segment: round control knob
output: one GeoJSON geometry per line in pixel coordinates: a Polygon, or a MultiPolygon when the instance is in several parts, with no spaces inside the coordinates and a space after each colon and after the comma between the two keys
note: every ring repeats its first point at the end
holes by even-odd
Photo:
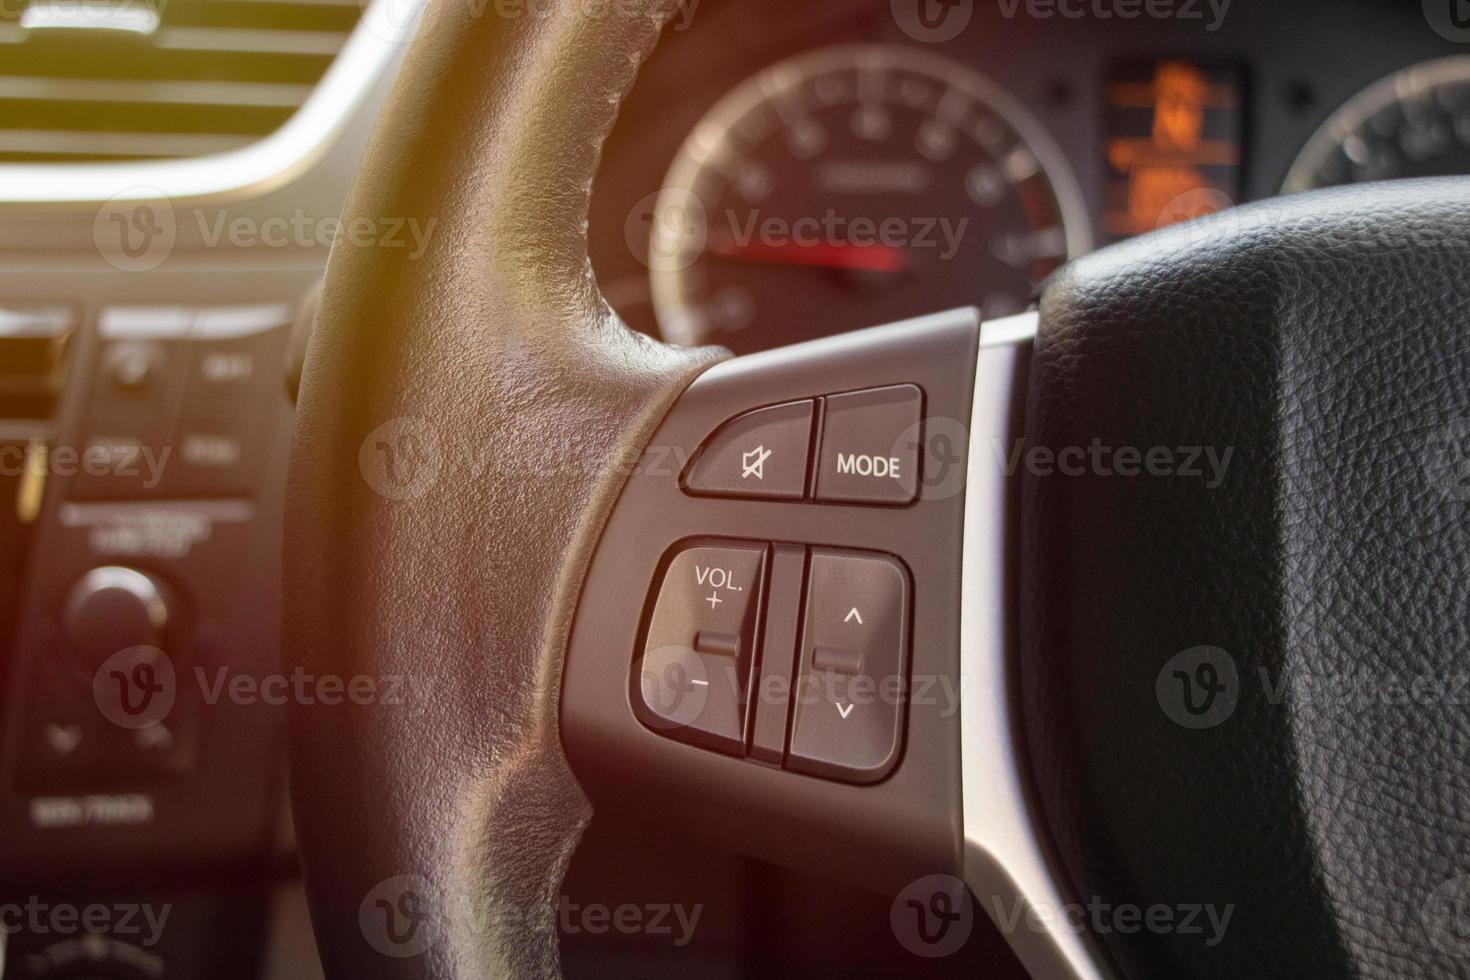
{"type": "Polygon", "coordinates": [[[162,355],[156,344],[144,342],[122,342],[111,345],[103,357],[103,372],[120,393],[136,395],[143,393],[157,377],[162,367],[162,355]]]}
{"type": "Polygon", "coordinates": [[[104,566],[89,571],[70,590],[63,609],[62,624],[68,653],[79,667],[90,675],[114,653],[137,646],[149,646],[164,650],[169,634],[176,625],[177,605],[173,593],[164,582],[145,572],[123,566],[104,566]]]}

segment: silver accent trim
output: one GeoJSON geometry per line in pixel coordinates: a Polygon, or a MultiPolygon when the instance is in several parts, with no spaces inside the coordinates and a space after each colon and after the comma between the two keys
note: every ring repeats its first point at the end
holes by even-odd
{"type": "MultiPolygon", "coordinates": [[[[164,27],[151,42],[154,49],[170,50],[335,56],[350,35],[345,32],[257,28],[201,27],[164,27]]],[[[74,20],[62,23],[59,19],[55,22],[43,22],[35,29],[110,29],[128,32],[126,28],[107,23],[81,23],[74,20]]],[[[27,40],[29,34],[22,25],[0,24],[0,44],[20,44],[27,40]]]]}
{"type": "Polygon", "coordinates": [[[359,0],[213,0],[216,4],[245,3],[274,3],[296,5],[331,6],[336,7],[349,7],[360,6],[359,0]]]}
{"type": "Polygon", "coordinates": [[[63,526],[75,528],[99,526],[122,520],[168,519],[177,515],[200,515],[216,523],[247,523],[255,518],[255,508],[249,502],[229,500],[206,500],[202,501],[174,501],[162,504],[138,502],[120,503],[62,503],[58,511],[58,519],[63,526]]]}
{"type": "Polygon", "coordinates": [[[26,76],[0,76],[0,99],[19,99],[48,102],[101,101],[133,103],[232,106],[298,107],[311,95],[312,85],[286,83],[153,80],[141,81],[49,78],[26,76]]]}
{"type": "Polygon", "coordinates": [[[101,312],[98,319],[98,335],[104,339],[187,339],[192,328],[193,319],[191,310],[183,307],[156,306],[152,307],[109,307],[101,312]]]}
{"type": "Polygon", "coordinates": [[[263,304],[244,306],[223,306],[202,308],[197,311],[194,318],[192,335],[194,339],[213,340],[236,338],[261,333],[291,324],[295,318],[295,309],[287,304],[263,304]]]}
{"type": "Polygon", "coordinates": [[[342,49],[349,35],[339,32],[255,29],[176,27],[162,31],[154,45],[160,49],[219,52],[237,52],[331,56],[342,49]]]}
{"type": "Polygon", "coordinates": [[[71,596],[95,593],[110,589],[116,589],[131,594],[144,606],[149,620],[155,629],[162,630],[168,625],[170,609],[153,580],[141,572],[125,566],[110,565],[92,569],[72,589],[71,596]]]}
{"type": "Polygon", "coordinates": [[[260,194],[281,187],[302,174],[324,154],[412,38],[428,0],[371,0],[356,28],[310,96],[286,124],[269,136],[237,149],[187,159],[75,164],[0,164],[0,203],[96,203],[114,200],[155,201],[205,198],[228,194],[260,194]]]}
{"type": "Polygon", "coordinates": [[[118,3],[109,6],[95,4],[83,7],[65,0],[30,0],[19,18],[19,26],[22,31],[83,30],[113,31],[147,36],[157,32],[161,22],[158,11],[149,6],[118,3]]]}
{"type": "Polygon", "coordinates": [[[996,451],[1021,435],[1012,429],[1024,385],[1018,374],[1025,346],[1036,334],[1038,315],[1033,312],[983,324],[972,414],[964,528],[961,633],[961,730],[965,881],[1032,976],[1049,980],[1103,980],[1111,975],[1087,936],[1068,926],[1060,911],[1069,903],[1051,869],[1038,818],[1029,798],[1013,688],[1014,597],[1010,592],[1006,550],[1008,479],[996,451]],[[1027,923],[1027,910],[1044,910],[1048,931],[1033,930],[1027,923]]]}
{"type": "Polygon", "coordinates": [[[72,311],[66,306],[12,306],[0,305],[0,338],[54,338],[62,336],[72,329],[74,322],[72,311]]]}
{"type": "Polygon", "coordinates": [[[178,306],[115,306],[104,309],[98,317],[98,335],[105,339],[171,339],[222,340],[248,336],[283,327],[294,321],[294,308],[287,304],[258,304],[194,308],[178,306]]]}
{"type": "Polygon", "coordinates": [[[981,347],[1005,346],[1032,342],[1036,337],[1039,321],[1039,315],[1035,310],[988,321],[982,324],[981,347]]]}
{"type": "MultiPolygon", "coordinates": [[[[253,135],[245,135],[45,130],[17,130],[0,130],[0,151],[79,156],[103,154],[116,155],[130,155],[149,158],[194,156],[207,153],[217,153],[248,145],[256,140],[253,135]]],[[[52,166],[77,166],[64,164],[52,164],[52,166]]]]}

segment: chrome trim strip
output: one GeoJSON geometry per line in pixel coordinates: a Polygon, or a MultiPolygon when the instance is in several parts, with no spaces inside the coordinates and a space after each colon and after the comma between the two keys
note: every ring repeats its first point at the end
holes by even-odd
{"type": "Polygon", "coordinates": [[[19,26],[22,32],[92,30],[113,31],[143,35],[152,35],[158,30],[161,20],[158,11],[148,6],[134,6],[124,3],[110,5],[98,4],[84,7],[56,0],[30,0],[19,18],[19,26]]]}
{"type": "MultiPolygon", "coordinates": [[[[142,157],[182,157],[207,153],[216,153],[248,145],[256,139],[251,135],[128,132],[0,129],[0,151],[78,156],[83,155],[130,155],[142,157]]],[[[50,166],[78,166],[58,163],[50,166]]]]}
{"type": "Polygon", "coordinates": [[[1070,926],[1062,912],[1070,904],[1051,870],[1038,819],[1029,799],[1013,686],[1014,597],[1010,592],[1006,550],[1007,538],[1008,479],[996,450],[1021,435],[1013,430],[1016,399],[1024,397],[1024,385],[1017,375],[1025,345],[1034,338],[1038,318],[1035,312],[983,324],[972,414],[963,546],[961,669],[962,796],[965,837],[964,878],[980,904],[994,920],[1031,976],[1048,980],[1103,980],[1110,974],[1085,934],[1070,926]],[[1047,928],[1033,927],[1026,913],[1034,909],[1047,928]]]}
{"type": "Polygon", "coordinates": [[[208,156],[160,161],[59,164],[0,164],[0,204],[93,203],[115,200],[201,199],[226,194],[262,194],[292,181],[323,155],[392,64],[399,59],[413,35],[427,0],[371,0],[355,30],[309,98],[282,128],[250,145],[208,156]]]}
{"type": "Polygon", "coordinates": [[[73,316],[71,310],[64,306],[20,306],[0,305],[0,338],[54,338],[62,336],[73,328],[73,316]]]}
{"type": "Polygon", "coordinates": [[[155,43],[156,48],[174,50],[332,56],[342,49],[348,35],[341,32],[189,27],[171,27],[161,33],[155,43]]]}
{"type": "Polygon", "coordinates": [[[982,326],[981,348],[1014,345],[1033,341],[1038,330],[1039,316],[1035,310],[985,322],[982,326]]]}
{"type": "MultiPolygon", "coordinates": [[[[155,23],[151,44],[154,49],[172,50],[335,56],[351,34],[344,31],[310,31],[289,29],[176,26],[159,29],[155,23]]],[[[114,30],[132,33],[143,33],[99,19],[93,23],[76,18],[63,23],[38,20],[31,30],[25,29],[24,24],[0,23],[0,44],[24,44],[35,30],[85,29],[114,30]]]]}
{"type": "Polygon", "coordinates": [[[175,306],[115,306],[104,309],[98,317],[98,335],[104,339],[128,340],[133,339],[186,339],[192,330],[193,316],[191,309],[175,306]]]}
{"type": "Polygon", "coordinates": [[[101,526],[117,521],[136,520],[167,520],[195,515],[202,516],[216,523],[248,523],[255,518],[255,507],[246,501],[232,500],[200,500],[191,501],[104,503],[62,503],[58,509],[58,519],[63,526],[71,528],[101,526]]]}
{"type": "Polygon", "coordinates": [[[24,100],[48,102],[96,101],[221,106],[259,106],[283,108],[298,108],[310,95],[313,85],[285,83],[148,80],[141,81],[49,78],[32,76],[0,76],[0,100],[24,100]]]}
{"type": "Polygon", "coordinates": [[[98,334],[105,339],[172,339],[223,340],[253,335],[290,324],[294,318],[294,310],[289,304],[255,304],[196,308],[177,306],[112,306],[103,310],[98,317],[98,334]]]}
{"type": "Polygon", "coordinates": [[[216,340],[243,337],[282,327],[293,322],[295,315],[294,307],[286,304],[261,304],[253,305],[206,307],[199,309],[194,316],[192,338],[202,340],[216,340]]]}
{"type": "Polygon", "coordinates": [[[302,5],[340,7],[351,7],[360,5],[358,0],[212,0],[219,4],[242,3],[270,3],[286,5],[302,5]]]}

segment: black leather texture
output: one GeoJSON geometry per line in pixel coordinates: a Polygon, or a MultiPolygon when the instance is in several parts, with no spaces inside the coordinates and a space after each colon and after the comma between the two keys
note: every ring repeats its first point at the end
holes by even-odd
{"type": "Polygon", "coordinates": [[[291,792],[316,933],[329,978],[558,976],[556,903],[565,866],[591,811],[562,754],[556,716],[564,650],[577,595],[598,533],[633,460],[683,386],[719,354],[673,350],[629,332],[601,299],[588,264],[585,227],[589,193],[602,142],[641,59],[654,44],[672,3],[479,4],[434,0],[366,154],[343,224],[416,221],[432,230],[426,251],[355,245],[346,233],[332,255],[321,309],[306,358],[292,464],[286,545],[287,667],[314,678],[369,678],[378,686],[367,704],[293,703],[290,714],[291,792]]]}
{"type": "Polygon", "coordinates": [[[1470,918],[1445,919],[1470,892],[1458,877],[1470,873],[1470,466],[1470,181],[1452,180],[1369,186],[1284,198],[1157,233],[1093,255],[1063,270],[1045,292],[1025,424],[1030,448],[1084,447],[1089,460],[1066,476],[1033,459],[1023,480],[1021,677],[1029,755],[1059,864],[1077,899],[1106,907],[1095,935],[1123,975],[1136,978],[1355,977],[1374,979],[1470,976],[1470,918]],[[1169,926],[1118,916],[1125,907],[1172,909],[1169,926]],[[1153,475],[1117,453],[1157,450],[1153,475]]]}

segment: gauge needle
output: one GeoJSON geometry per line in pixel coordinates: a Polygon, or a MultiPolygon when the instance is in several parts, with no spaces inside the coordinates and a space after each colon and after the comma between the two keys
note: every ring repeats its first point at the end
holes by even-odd
{"type": "Polygon", "coordinates": [[[800,265],[828,268],[893,273],[904,271],[908,264],[906,253],[899,248],[879,243],[822,242],[809,244],[790,242],[777,245],[753,241],[742,243],[730,238],[709,240],[708,251],[713,255],[734,260],[783,265],[800,265]]]}

